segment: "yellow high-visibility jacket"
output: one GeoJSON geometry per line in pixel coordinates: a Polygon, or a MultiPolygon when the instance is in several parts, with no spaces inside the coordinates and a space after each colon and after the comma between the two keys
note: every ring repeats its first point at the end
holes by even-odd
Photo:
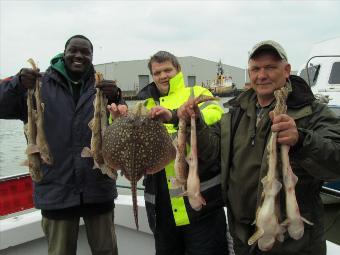
{"type": "MultiPolygon", "coordinates": [[[[174,160],[165,167],[165,171],[161,171],[161,173],[153,175],[147,175],[144,181],[145,187],[145,199],[150,228],[154,231],[156,219],[155,221],[156,214],[155,210],[156,202],[156,197],[165,194],[157,194],[157,185],[162,185],[167,186],[170,199],[171,208],[176,226],[186,225],[199,218],[210,211],[223,206],[222,199],[220,192],[221,187],[219,162],[216,160],[216,164],[209,165],[209,169],[205,166],[199,165],[200,178],[201,182],[201,190],[202,196],[207,200],[207,205],[199,212],[194,211],[188,202],[186,197],[176,196],[182,191],[172,188],[171,178],[175,177],[174,164],[174,160]]],[[[189,99],[191,95],[196,97],[203,95],[212,96],[210,91],[200,86],[187,87],[185,86],[182,72],[179,72],[176,76],[171,79],[168,95],[164,96],[160,96],[155,84],[151,83],[139,93],[139,99],[145,99],[145,106],[150,109],[155,106],[159,105],[171,110],[176,110],[189,99]]],[[[222,115],[223,111],[218,102],[214,101],[207,101],[199,105],[202,118],[207,125],[211,125],[219,121],[222,115]]],[[[176,123],[166,123],[165,125],[169,134],[174,137],[177,133],[178,128],[176,123]]],[[[169,199],[164,197],[159,199],[169,199]]]]}

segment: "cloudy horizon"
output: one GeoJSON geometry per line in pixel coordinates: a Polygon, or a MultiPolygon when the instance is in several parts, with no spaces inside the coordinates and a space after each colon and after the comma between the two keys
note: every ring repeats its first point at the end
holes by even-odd
{"type": "Polygon", "coordinates": [[[25,62],[29,58],[34,58],[38,63],[40,68],[44,70],[48,67],[50,59],[55,55],[63,51],[66,40],[74,34],[83,34],[91,40],[94,46],[94,64],[142,59],[146,59],[159,50],[167,50],[179,57],[193,56],[217,62],[221,59],[224,64],[245,68],[247,64],[247,53],[254,44],[260,40],[271,39],[278,41],[286,50],[293,70],[299,69],[305,62],[314,43],[340,36],[340,2],[333,1],[147,1],[7,1],[1,0],[0,7],[0,79],[17,73],[23,66],[30,66],[25,62]]]}

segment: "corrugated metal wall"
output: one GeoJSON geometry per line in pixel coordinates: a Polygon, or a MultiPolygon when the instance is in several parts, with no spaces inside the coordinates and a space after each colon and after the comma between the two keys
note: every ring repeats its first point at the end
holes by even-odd
{"type": "MultiPolygon", "coordinates": [[[[142,88],[147,80],[147,75],[149,78],[149,82],[152,82],[152,77],[147,67],[148,60],[134,60],[132,61],[121,61],[102,64],[95,65],[96,70],[104,74],[105,79],[110,79],[117,80],[118,86],[124,91],[130,91],[142,88]]],[[[194,79],[197,85],[202,85],[202,83],[206,83],[216,78],[217,68],[217,62],[207,60],[190,56],[188,57],[179,57],[178,59],[182,67],[182,69],[185,79],[186,84],[192,83],[194,79]]],[[[231,76],[237,88],[243,88],[245,81],[245,69],[223,64],[225,76],[231,76]]]]}

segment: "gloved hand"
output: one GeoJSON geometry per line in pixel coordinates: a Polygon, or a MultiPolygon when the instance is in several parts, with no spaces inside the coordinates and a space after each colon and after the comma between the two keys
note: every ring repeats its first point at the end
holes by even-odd
{"type": "Polygon", "coordinates": [[[119,104],[122,98],[122,93],[120,88],[116,86],[116,81],[112,80],[102,80],[102,81],[98,83],[96,87],[99,88],[108,99],[108,105],[113,104],[111,103],[119,104]]]}
{"type": "Polygon", "coordinates": [[[28,68],[22,68],[18,74],[20,83],[23,87],[27,89],[31,89],[35,88],[35,84],[37,79],[41,77],[40,71],[39,69],[35,70],[28,68]]]}

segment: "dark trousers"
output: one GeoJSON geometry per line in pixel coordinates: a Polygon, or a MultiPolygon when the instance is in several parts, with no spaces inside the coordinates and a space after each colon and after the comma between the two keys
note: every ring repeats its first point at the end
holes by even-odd
{"type": "Polygon", "coordinates": [[[228,255],[228,247],[226,233],[226,217],[223,209],[221,208],[214,213],[197,222],[188,225],[177,227],[164,224],[157,224],[154,235],[155,239],[156,255],[228,255]]]}
{"type": "MultiPolygon", "coordinates": [[[[71,220],[53,220],[42,217],[42,227],[48,243],[48,255],[76,255],[80,217],[76,217],[71,220]]],[[[114,224],[113,219],[114,221],[113,211],[103,214],[83,217],[86,229],[88,241],[93,255],[118,255],[118,252],[114,224]]]]}

